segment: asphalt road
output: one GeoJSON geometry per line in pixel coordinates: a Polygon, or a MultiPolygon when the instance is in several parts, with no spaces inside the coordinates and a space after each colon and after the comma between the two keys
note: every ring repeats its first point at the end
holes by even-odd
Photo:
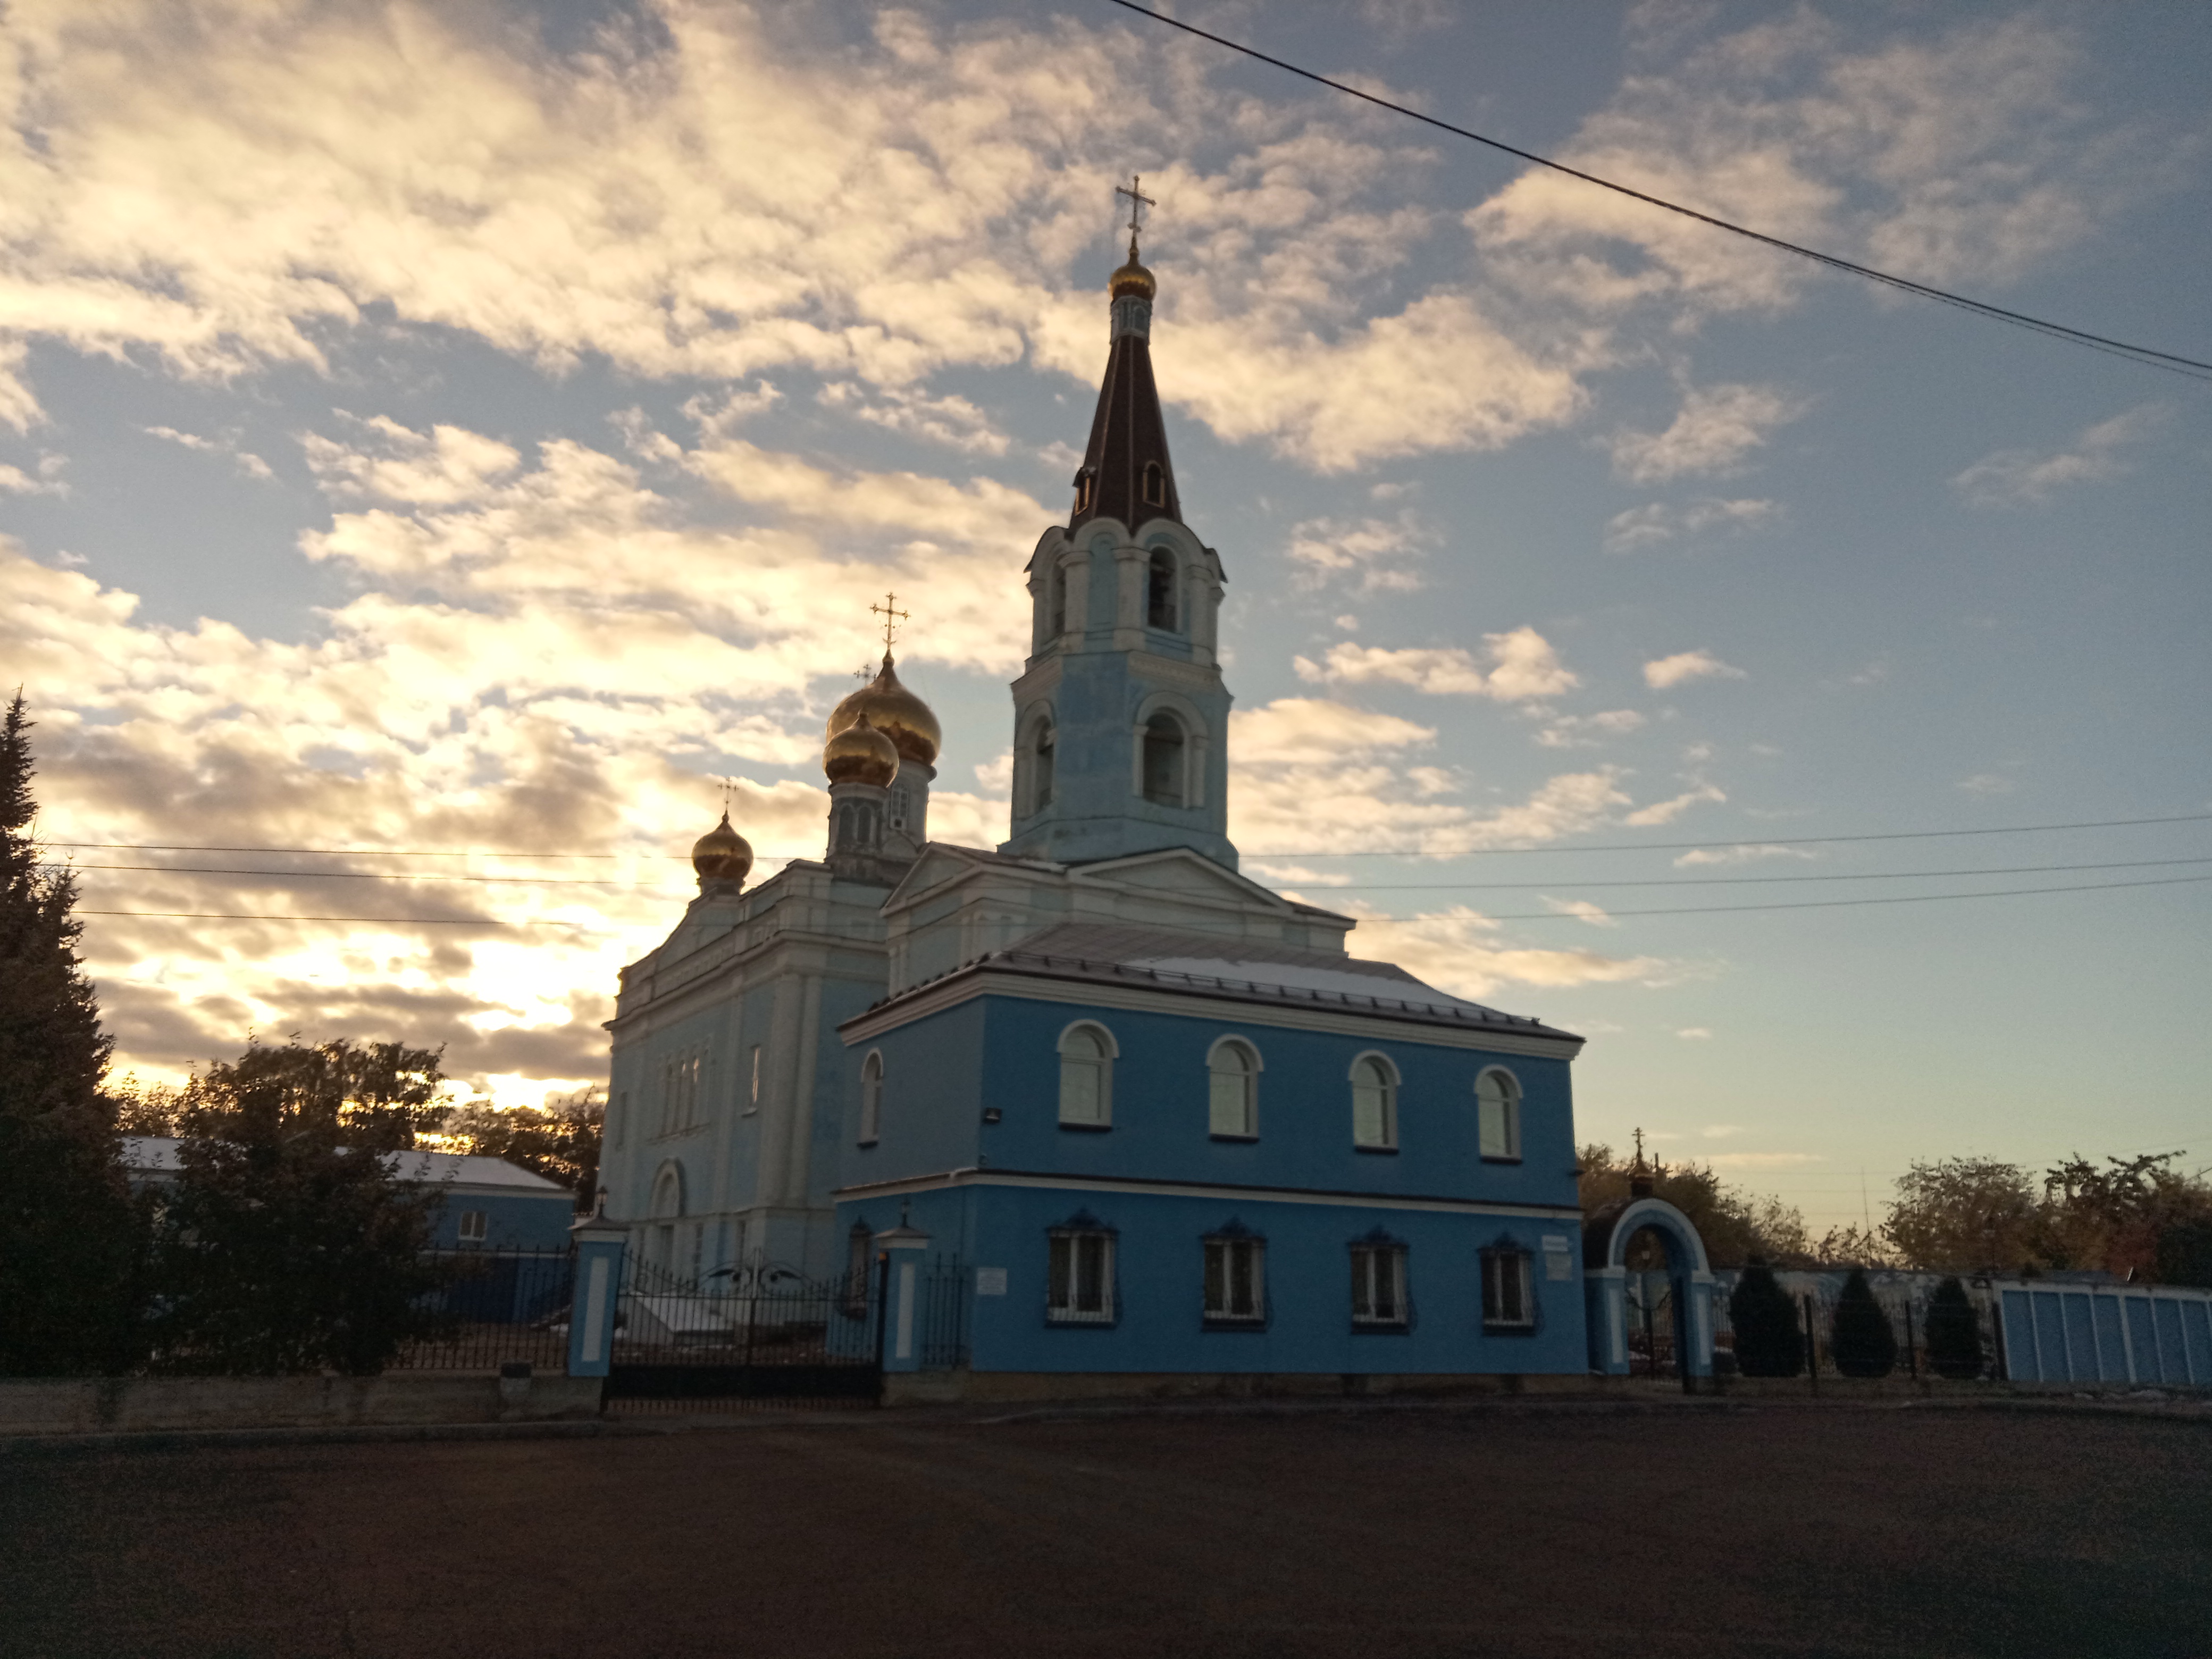
{"type": "Polygon", "coordinates": [[[954,1420],[886,1413],[605,1438],[288,1444],[0,1455],[0,1651],[11,1656],[1181,1656],[1980,1655],[2199,1658],[2212,1655],[2212,1422],[2020,1412],[1785,1406],[1644,1408],[1506,1402],[1450,1407],[1208,1412],[954,1420]]]}

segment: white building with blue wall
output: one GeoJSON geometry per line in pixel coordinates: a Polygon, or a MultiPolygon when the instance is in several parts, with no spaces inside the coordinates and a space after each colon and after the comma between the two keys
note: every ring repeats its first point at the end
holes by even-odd
{"type": "Polygon", "coordinates": [[[1066,523],[1044,531],[1027,568],[1030,655],[1012,687],[1015,761],[1010,836],[994,850],[929,842],[926,812],[941,733],[933,714],[897,678],[892,659],[829,720],[830,835],[825,851],[748,889],[751,851],[726,818],[695,851],[702,891],[666,943],[624,970],[614,1020],[605,1208],[642,1260],[687,1279],[766,1259],[817,1279],[885,1275],[888,1367],[923,1364],[912,1284],[931,1260],[959,1286],[962,1375],[970,1379],[1253,1376],[1528,1377],[1616,1369],[1587,1325],[1619,1248],[1602,1243],[1589,1265],[1577,1193],[1571,1067],[1580,1037],[1439,992],[1397,967],[1347,953],[1352,919],[1289,900],[1242,876],[1226,829],[1229,706],[1217,648],[1224,566],[1185,521],[1148,354],[1154,282],[1133,245],[1110,283],[1109,362],[1066,523]]]}

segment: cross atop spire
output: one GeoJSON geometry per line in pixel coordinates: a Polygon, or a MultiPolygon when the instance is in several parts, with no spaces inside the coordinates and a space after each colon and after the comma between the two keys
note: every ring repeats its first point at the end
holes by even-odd
{"type": "Polygon", "coordinates": [[[1135,259],[1136,239],[1142,228],[1142,209],[1158,204],[1155,200],[1143,194],[1140,188],[1140,176],[1133,173],[1131,186],[1115,186],[1115,195],[1129,198],[1131,216],[1127,227],[1131,233],[1131,258],[1135,259]]]}
{"type": "Polygon", "coordinates": [[[883,628],[885,649],[887,655],[896,640],[899,623],[911,617],[908,611],[896,609],[896,592],[887,592],[884,604],[870,605],[871,612],[884,617],[883,628]]]}

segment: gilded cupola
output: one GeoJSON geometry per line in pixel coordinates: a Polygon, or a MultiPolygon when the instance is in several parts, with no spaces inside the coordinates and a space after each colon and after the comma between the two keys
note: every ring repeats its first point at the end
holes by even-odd
{"type": "MultiPolygon", "coordinates": [[[[887,647],[875,678],[839,702],[826,724],[825,738],[834,739],[866,717],[871,726],[892,744],[899,758],[932,767],[941,747],[942,736],[939,720],[927,703],[901,683],[896,673],[892,654],[887,647]]],[[[830,757],[825,750],[825,769],[830,757]]]]}
{"type": "Polygon", "coordinates": [[[702,887],[711,882],[730,882],[742,885],[755,860],[750,845],[732,825],[726,809],[718,825],[696,842],[692,852],[692,864],[702,887]]]}
{"type": "Polygon", "coordinates": [[[901,753],[891,738],[874,726],[865,709],[851,725],[833,732],[827,741],[823,756],[823,770],[830,783],[859,782],[887,788],[899,770],[901,753]]]}

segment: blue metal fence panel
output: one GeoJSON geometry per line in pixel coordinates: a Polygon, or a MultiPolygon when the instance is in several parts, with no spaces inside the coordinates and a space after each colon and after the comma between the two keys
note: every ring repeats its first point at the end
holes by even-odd
{"type": "Polygon", "coordinates": [[[2188,1346],[2187,1355],[2190,1382],[2197,1386],[2212,1385],[2212,1304],[2199,1300],[2182,1304],[2183,1322],[2188,1346]]]}

